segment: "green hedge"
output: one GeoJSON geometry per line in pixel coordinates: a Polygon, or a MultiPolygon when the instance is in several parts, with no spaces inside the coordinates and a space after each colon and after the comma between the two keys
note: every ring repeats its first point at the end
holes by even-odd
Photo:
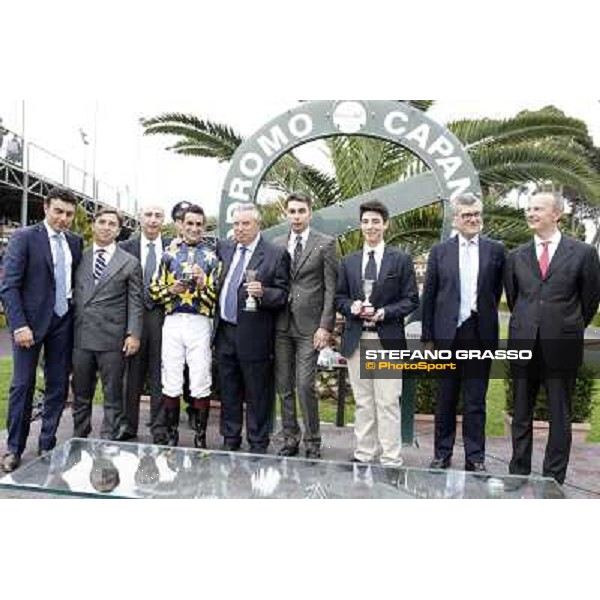
{"type": "MultiPolygon", "coordinates": [[[[577,423],[584,423],[589,421],[593,408],[593,397],[596,380],[598,374],[595,369],[584,364],[579,371],[574,393],[572,400],[572,422],[577,423]]],[[[534,413],[534,419],[540,421],[548,421],[549,417],[547,408],[546,393],[544,387],[540,386],[534,413]]],[[[508,413],[512,416],[514,411],[514,406],[512,384],[512,380],[509,375],[509,366],[506,365],[507,376],[505,379],[506,403],[508,413]]]]}

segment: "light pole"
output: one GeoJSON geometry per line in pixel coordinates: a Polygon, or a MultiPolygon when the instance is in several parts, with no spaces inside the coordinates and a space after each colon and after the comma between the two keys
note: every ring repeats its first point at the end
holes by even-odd
{"type": "Polygon", "coordinates": [[[86,194],[87,170],[87,151],[89,144],[89,138],[86,132],[80,126],[79,132],[84,148],[84,156],[83,177],[82,192],[85,197],[86,194]]]}

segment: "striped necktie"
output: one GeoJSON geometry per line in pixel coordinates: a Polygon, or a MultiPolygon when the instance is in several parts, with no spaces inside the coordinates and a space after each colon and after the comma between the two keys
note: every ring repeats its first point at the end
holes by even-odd
{"type": "Polygon", "coordinates": [[[94,268],[94,280],[97,285],[102,276],[106,268],[107,264],[105,255],[107,250],[102,249],[96,250],[96,258],[94,268]]]}

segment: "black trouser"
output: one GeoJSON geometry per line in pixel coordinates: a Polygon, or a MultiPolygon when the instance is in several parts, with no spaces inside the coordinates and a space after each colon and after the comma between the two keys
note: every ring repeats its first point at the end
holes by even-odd
{"type": "Polygon", "coordinates": [[[260,452],[266,451],[269,444],[275,395],[273,360],[259,361],[240,361],[237,354],[235,336],[235,327],[221,322],[216,340],[216,353],[219,377],[221,406],[221,433],[227,443],[233,446],[239,446],[242,438],[243,414],[243,403],[246,402],[246,421],[247,437],[251,451],[260,452]]]}
{"type": "Polygon", "coordinates": [[[549,416],[549,433],[543,466],[543,476],[552,477],[560,484],[564,483],[569,460],[572,436],[571,431],[571,400],[575,385],[577,374],[576,370],[550,370],[545,366],[539,338],[534,348],[533,357],[527,366],[511,365],[511,372],[513,380],[514,413],[512,425],[512,436],[513,454],[510,466],[510,473],[520,475],[530,475],[533,439],[533,422],[536,398],[541,384],[546,388],[549,416]]]}
{"type": "MultiPolygon", "coordinates": [[[[466,462],[483,462],[485,457],[486,396],[488,387],[491,360],[456,360],[457,370],[439,379],[435,420],[435,457],[439,459],[448,459],[452,456],[456,433],[456,413],[458,401],[462,389],[463,411],[463,424],[462,428],[466,462]]],[[[477,317],[474,315],[462,324],[457,330],[452,350],[483,350],[478,330],[477,317]]]]}

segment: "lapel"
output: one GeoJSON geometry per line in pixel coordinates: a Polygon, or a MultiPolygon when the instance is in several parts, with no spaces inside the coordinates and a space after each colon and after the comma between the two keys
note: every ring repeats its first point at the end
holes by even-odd
{"type": "MultiPolygon", "coordinates": [[[[111,279],[124,265],[127,259],[127,253],[117,246],[115,251],[111,259],[98,282],[95,286],[94,292],[92,296],[96,295],[111,279]]],[[[93,278],[93,267],[92,269],[92,280],[93,278]]]]}
{"type": "Polygon", "coordinates": [[[529,267],[532,273],[538,280],[542,280],[542,277],[537,256],[535,244],[535,239],[531,239],[533,240],[523,248],[522,256],[524,260],[529,267]]]}
{"type": "Polygon", "coordinates": [[[350,281],[350,295],[353,296],[352,289],[359,291],[360,297],[364,299],[362,280],[362,266],[363,250],[360,251],[348,257],[348,274],[350,281]]]}
{"type": "Polygon", "coordinates": [[[393,257],[394,253],[386,246],[384,251],[376,285],[382,284],[386,277],[392,269],[393,265],[393,257]]]}
{"type": "Polygon", "coordinates": [[[454,235],[446,244],[445,251],[441,261],[441,269],[452,275],[455,285],[455,289],[458,301],[460,303],[460,289],[461,285],[460,278],[459,235],[454,235]]]}
{"type": "Polygon", "coordinates": [[[90,300],[95,291],[95,287],[93,275],[93,251],[91,247],[83,253],[81,262],[77,272],[81,279],[83,290],[83,300],[84,304],[90,300]]]}
{"type": "Polygon", "coordinates": [[[559,271],[562,266],[570,257],[573,251],[573,245],[570,239],[564,236],[563,234],[554,255],[551,260],[546,278],[546,280],[550,279],[555,272],[559,271]]]}
{"type": "Polygon", "coordinates": [[[307,241],[306,246],[305,246],[298,262],[297,268],[294,270],[292,265],[292,276],[295,276],[301,269],[304,264],[307,260],[310,255],[315,249],[317,245],[317,235],[316,237],[311,229],[307,241]]]}
{"type": "Polygon", "coordinates": [[[36,234],[38,238],[39,242],[38,242],[43,254],[46,263],[53,277],[54,277],[54,268],[51,251],[50,245],[50,241],[45,225],[42,223],[35,225],[36,234]]]}
{"type": "Polygon", "coordinates": [[[258,270],[260,266],[264,260],[265,254],[265,244],[264,240],[261,235],[261,237],[247,266],[247,269],[258,270]]]}
{"type": "Polygon", "coordinates": [[[485,238],[480,235],[478,247],[479,247],[479,267],[478,272],[477,295],[479,297],[481,292],[481,288],[484,282],[487,270],[488,265],[490,261],[490,246],[485,238]]]}
{"type": "Polygon", "coordinates": [[[220,252],[223,265],[221,276],[220,288],[221,290],[226,279],[231,266],[234,254],[237,247],[237,243],[223,243],[220,248],[220,252]]]}

